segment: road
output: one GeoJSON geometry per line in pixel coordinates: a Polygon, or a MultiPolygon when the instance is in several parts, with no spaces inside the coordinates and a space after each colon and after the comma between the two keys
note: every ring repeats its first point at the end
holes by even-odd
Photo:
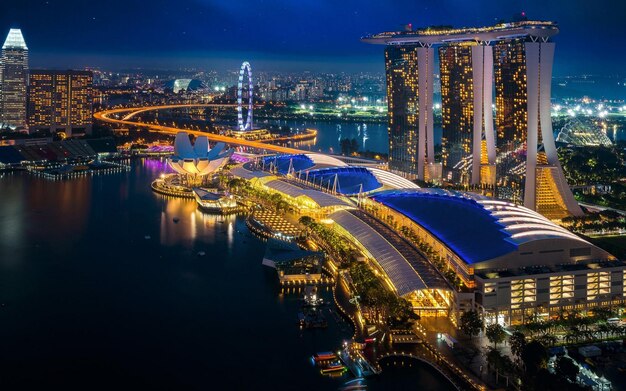
{"type": "Polygon", "coordinates": [[[210,141],[219,142],[223,142],[232,145],[252,148],[267,151],[292,154],[305,153],[311,152],[297,149],[255,141],[246,140],[215,134],[204,132],[144,123],[131,120],[133,116],[141,112],[164,109],[194,107],[236,107],[236,105],[212,104],[184,104],[182,105],[150,106],[135,108],[127,108],[107,110],[94,113],[94,119],[112,124],[123,125],[130,127],[134,127],[145,128],[151,131],[165,134],[174,135],[180,132],[186,132],[195,136],[206,136],[210,141]],[[125,113],[122,119],[111,118],[112,115],[125,113]]]}

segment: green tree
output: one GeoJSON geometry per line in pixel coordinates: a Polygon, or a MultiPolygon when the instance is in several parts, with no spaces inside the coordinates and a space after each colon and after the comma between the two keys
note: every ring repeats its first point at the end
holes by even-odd
{"type": "Polygon", "coordinates": [[[311,227],[314,223],[314,219],[309,216],[303,216],[299,218],[299,223],[308,228],[309,227],[311,227]]]}
{"type": "MultiPolygon", "coordinates": [[[[499,376],[502,374],[510,373],[514,370],[515,366],[511,360],[507,355],[503,355],[500,351],[494,348],[488,348],[486,355],[486,360],[490,369],[491,367],[496,373],[496,381],[498,381],[499,376]]],[[[507,383],[508,385],[508,378],[507,383]]]]}
{"type": "Polygon", "coordinates": [[[505,340],[506,334],[502,326],[498,323],[494,323],[486,327],[485,333],[489,341],[494,344],[494,348],[497,348],[498,343],[502,343],[505,340]]]}
{"type": "Polygon", "coordinates": [[[576,379],[579,371],[579,367],[575,364],[573,360],[568,357],[564,356],[560,356],[556,361],[555,366],[555,370],[556,374],[562,377],[567,379],[572,382],[576,382],[576,379]]]}
{"type": "Polygon", "coordinates": [[[535,340],[530,342],[524,347],[521,355],[521,359],[524,364],[525,368],[527,374],[533,376],[538,373],[541,369],[546,368],[548,359],[548,354],[547,350],[544,345],[539,342],[535,340]]]}
{"type": "Polygon", "coordinates": [[[460,318],[460,328],[463,333],[471,337],[478,335],[483,328],[483,322],[478,312],[474,310],[470,311],[467,311],[462,314],[460,318]]]}
{"type": "Polygon", "coordinates": [[[519,359],[523,350],[526,345],[526,337],[522,332],[516,331],[509,337],[509,344],[513,355],[519,359]]]}

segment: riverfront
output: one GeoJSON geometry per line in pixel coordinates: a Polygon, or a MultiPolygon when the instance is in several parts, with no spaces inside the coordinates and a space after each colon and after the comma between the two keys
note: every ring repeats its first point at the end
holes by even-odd
{"type": "MultiPolygon", "coordinates": [[[[174,199],[151,191],[150,182],[166,169],[164,160],[132,160],[129,172],[54,182],[24,173],[5,174],[0,180],[3,202],[0,206],[0,303],[0,334],[4,343],[0,371],[2,384],[9,388],[31,388],[49,384],[73,388],[103,389],[113,387],[163,389],[204,389],[212,383],[235,389],[265,388],[274,390],[305,389],[337,389],[346,379],[323,378],[309,360],[312,353],[333,349],[352,336],[351,326],[330,316],[327,330],[299,330],[296,324],[301,293],[282,293],[274,271],[261,265],[266,243],[248,233],[243,216],[212,216],[198,211],[195,200],[174,199]]],[[[444,381],[423,365],[414,363],[411,370],[399,369],[401,377],[384,373],[377,379],[368,380],[368,390],[391,389],[413,383],[430,384],[429,389],[446,389],[444,381]]],[[[331,301],[329,291],[322,292],[331,301]]]]}

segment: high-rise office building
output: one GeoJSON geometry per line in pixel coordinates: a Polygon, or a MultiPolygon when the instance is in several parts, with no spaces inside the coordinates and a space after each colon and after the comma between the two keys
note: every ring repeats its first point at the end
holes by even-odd
{"type": "Polygon", "coordinates": [[[20,29],[10,29],[9,33],[2,47],[2,53],[0,61],[0,117],[3,127],[22,128],[26,126],[27,87],[28,79],[28,50],[20,29]]]}
{"type": "Polygon", "coordinates": [[[389,168],[410,178],[425,180],[438,180],[441,176],[440,166],[434,163],[433,113],[432,109],[434,49],[413,45],[391,45],[386,48],[385,53],[388,104],[389,168]]]}
{"type": "Polygon", "coordinates": [[[48,130],[53,133],[63,132],[68,136],[91,133],[92,123],[92,86],[93,76],[91,71],[64,71],[32,70],[30,74],[28,117],[30,130],[48,130]]]}

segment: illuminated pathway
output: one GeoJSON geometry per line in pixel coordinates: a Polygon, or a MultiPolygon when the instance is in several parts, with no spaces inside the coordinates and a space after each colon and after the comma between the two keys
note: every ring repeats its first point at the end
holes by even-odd
{"type": "Polygon", "coordinates": [[[179,105],[151,106],[136,108],[127,108],[108,110],[94,113],[94,119],[112,124],[123,125],[133,127],[138,127],[145,128],[151,131],[165,134],[174,135],[180,132],[186,132],[195,136],[206,136],[210,141],[227,143],[227,144],[252,148],[274,152],[294,154],[303,153],[311,153],[308,151],[275,145],[262,142],[246,140],[206,132],[183,129],[178,128],[132,121],[132,117],[139,113],[148,111],[165,109],[199,107],[236,107],[236,104],[183,104],[179,105]],[[122,119],[111,118],[110,115],[127,113],[122,119]]]}

